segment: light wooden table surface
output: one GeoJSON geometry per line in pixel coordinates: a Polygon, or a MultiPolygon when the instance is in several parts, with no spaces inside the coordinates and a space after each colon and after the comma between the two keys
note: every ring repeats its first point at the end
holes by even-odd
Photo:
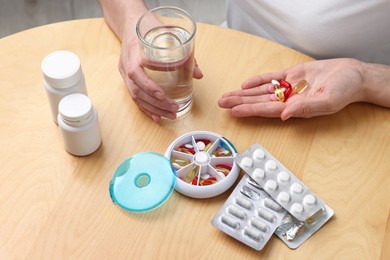
{"type": "Polygon", "coordinates": [[[253,75],[276,70],[311,59],[280,45],[247,34],[200,23],[196,43],[196,58],[205,75],[203,79],[195,82],[195,105],[190,115],[178,121],[165,121],[160,124],[153,123],[136,107],[126,89],[117,68],[120,44],[101,18],[53,24],[18,33],[0,40],[0,132],[1,136],[0,205],[0,259],[254,259],[379,259],[389,259],[390,235],[389,203],[390,185],[390,110],[369,104],[354,104],[333,115],[308,119],[293,119],[283,122],[279,119],[255,118],[232,119],[228,112],[218,107],[217,100],[226,91],[237,89],[244,80],[253,75]],[[147,213],[125,213],[112,203],[108,189],[110,180],[115,170],[124,159],[142,151],[152,151],[163,154],[171,142],[180,135],[197,130],[208,130],[226,136],[241,153],[255,143],[261,144],[277,158],[335,211],[335,216],[317,233],[296,250],[291,250],[274,235],[262,252],[255,251],[213,227],[210,222],[232,190],[212,199],[193,199],[174,192],[168,201],[160,207],[147,213]],[[86,157],[75,157],[64,151],[58,128],[52,121],[40,67],[41,61],[48,53],[61,49],[73,51],[80,57],[90,96],[98,112],[103,144],[96,153],[86,157]]]}

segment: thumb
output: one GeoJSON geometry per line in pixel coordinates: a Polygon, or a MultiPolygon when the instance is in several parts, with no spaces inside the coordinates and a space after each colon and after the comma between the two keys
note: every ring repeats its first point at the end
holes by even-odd
{"type": "Polygon", "coordinates": [[[193,76],[195,79],[199,79],[203,78],[203,74],[197,63],[196,59],[195,58],[195,63],[194,67],[193,76]]]}
{"type": "Polygon", "coordinates": [[[300,96],[295,99],[291,100],[291,102],[287,102],[285,108],[281,114],[281,119],[284,121],[292,117],[297,117],[306,118],[334,113],[330,106],[329,102],[318,96],[318,97],[313,96],[305,97],[300,96]]]}

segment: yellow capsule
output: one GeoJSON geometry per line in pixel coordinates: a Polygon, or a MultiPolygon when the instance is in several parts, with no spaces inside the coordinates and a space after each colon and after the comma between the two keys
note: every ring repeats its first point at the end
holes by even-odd
{"type": "Polygon", "coordinates": [[[285,101],[285,97],[284,93],[282,89],[279,85],[274,85],[274,93],[276,97],[279,100],[277,101],[283,102],[285,101]]]}
{"type": "Polygon", "coordinates": [[[176,157],[172,157],[171,159],[171,163],[175,163],[182,167],[183,167],[191,163],[191,161],[189,159],[176,157]]]}
{"type": "Polygon", "coordinates": [[[323,217],[323,215],[325,212],[326,211],[322,208],[319,210],[310,217],[308,219],[307,218],[305,222],[309,224],[313,224],[315,222],[319,220],[323,217]]]}
{"type": "Polygon", "coordinates": [[[296,94],[302,93],[309,85],[309,84],[306,80],[302,80],[298,82],[292,89],[293,89],[293,93],[296,94]]]}
{"type": "Polygon", "coordinates": [[[210,143],[206,145],[203,151],[208,151],[213,144],[215,142],[210,142],[210,143]]]}
{"type": "Polygon", "coordinates": [[[190,183],[191,183],[194,178],[198,175],[198,166],[194,166],[193,168],[189,169],[187,173],[186,174],[185,178],[185,182],[190,183]]]}

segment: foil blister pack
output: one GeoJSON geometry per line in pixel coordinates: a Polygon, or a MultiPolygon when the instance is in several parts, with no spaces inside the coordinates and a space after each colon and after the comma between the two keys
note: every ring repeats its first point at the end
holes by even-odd
{"type": "Polygon", "coordinates": [[[235,161],[246,174],[243,177],[233,192],[212,220],[212,225],[240,241],[257,250],[261,250],[269,240],[273,233],[277,236],[291,249],[296,249],[318,230],[334,215],[334,211],[312,192],[292,173],[263,147],[259,144],[255,144],[245,151],[239,154],[235,157],[235,161]],[[269,224],[268,229],[258,228],[262,225],[256,225],[256,221],[252,221],[252,218],[259,218],[269,224]],[[248,203],[241,203],[241,197],[251,201],[251,208],[248,203]],[[261,210],[256,209],[256,207],[268,210],[266,215],[261,210]],[[269,213],[274,214],[275,218],[272,218],[269,213]]]}
{"type": "Polygon", "coordinates": [[[274,232],[279,226],[287,212],[277,203],[246,174],[240,181],[229,197],[211,221],[212,225],[245,244],[257,250],[261,250],[271,237],[274,232]]]}
{"type": "Polygon", "coordinates": [[[297,248],[308,239],[317,231],[333,216],[334,212],[329,206],[325,205],[322,209],[306,220],[304,221],[300,221],[293,217],[291,214],[287,213],[284,217],[279,226],[275,231],[275,235],[279,237],[289,248],[293,249],[297,248]]]}
{"type": "Polygon", "coordinates": [[[325,204],[321,199],[312,192],[293,174],[282,164],[264,148],[260,144],[255,144],[235,158],[236,163],[270,195],[274,199],[293,216],[300,221],[304,221],[323,208],[324,208],[325,204]]]}

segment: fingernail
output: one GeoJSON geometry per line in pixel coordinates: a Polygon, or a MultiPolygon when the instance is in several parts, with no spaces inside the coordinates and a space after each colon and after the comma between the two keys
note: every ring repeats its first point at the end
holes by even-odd
{"type": "Polygon", "coordinates": [[[172,103],[170,106],[170,109],[173,113],[174,111],[176,115],[177,110],[179,109],[179,105],[176,103],[172,103]]]}
{"type": "Polygon", "coordinates": [[[164,94],[159,91],[155,91],[154,93],[154,97],[160,100],[163,100],[164,96],[164,94]]]}
{"type": "Polygon", "coordinates": [[[284,121],[288,120],[291,116],[292,115],[287,115],[289,116],[281,116],[281,120],[284,121]]]}
{"type": "Polygon", "coordinates": [[[172,113],[170,116],[170,119],[175,119],[176,117],[176,113],[172,113]]]}
{"type": "Polygon", "coordinates": [[[152,114],[151,117],[153,121],[158,122],[160,121],[160,117],[156,115],[152,114]]]}

